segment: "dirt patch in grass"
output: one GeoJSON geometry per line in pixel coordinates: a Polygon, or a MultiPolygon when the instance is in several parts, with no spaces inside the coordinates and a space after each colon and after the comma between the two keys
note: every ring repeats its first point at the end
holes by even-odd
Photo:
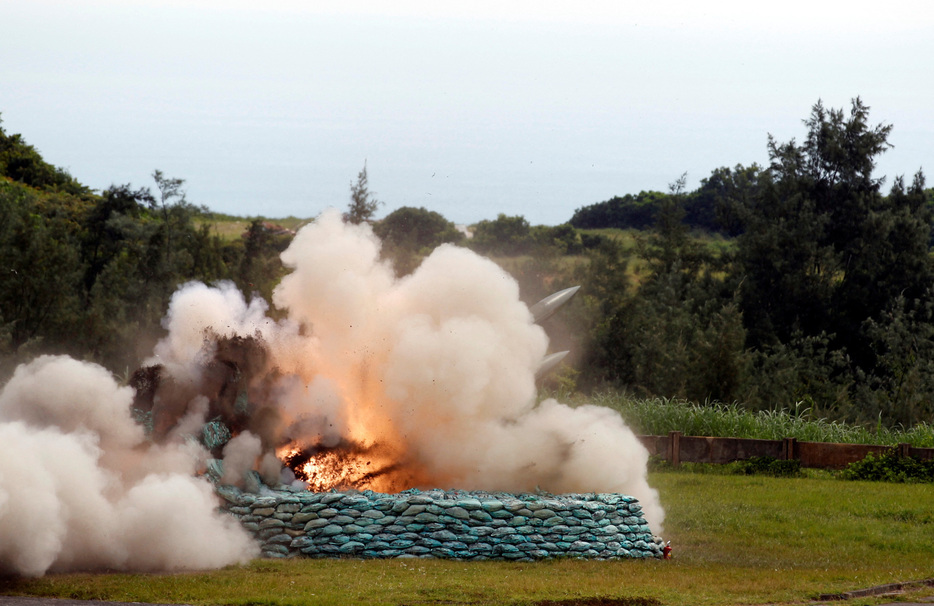
{"type": "MultiPolygon", "coordinates": [[[[596,597],[575,598],[558,600],[547,600],[528,602],[529,606],[660,606],[661,602],[653,598],[625,598],[596,596],[596,597]]],[[[465,605],[479,602],[467,602],[438,600],[434,600],[429,602],[419,602],[416,604],[450,605],[465,605]]]]}
{"type": "Polygon", "coordinates": [[[532,603],[533,606],[658,606],[662,603],[652,598],[632,598],[598,597],[592,597],[558,600],[553,600],[537,601],[532,603]]]}

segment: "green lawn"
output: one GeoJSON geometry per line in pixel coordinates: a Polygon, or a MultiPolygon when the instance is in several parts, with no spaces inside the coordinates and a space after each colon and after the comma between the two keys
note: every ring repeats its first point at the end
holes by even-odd
{"type": "MultiPolygon", "coordinates": [[[[0,579],[0,593],[56,596],[92,599],[244,605],[353,604],[522,604],[593,597],[632,599],[632,604],[749,604],[808,603],[820,594],[848,591],[888,583],[934,578],[934,486],[927,484],[891,484],[841,481],[828,477],[794,479],[666,471],[653,473],[649,481],[659,489],[668,514],[663,535],[673,543],[673,560],[603,562],[567,560],[531,563],[394,560],[384,561],[328,560],[256,561],[249,565],[212,572],[160,575],[94,574],[50,575],[42,579],[0,579]]],[[[925,587],[910,597],[934,596],[934,587],[925,587]]],[[[846,604],[880,604],[880,598],[853,600],[846,604]]]]}

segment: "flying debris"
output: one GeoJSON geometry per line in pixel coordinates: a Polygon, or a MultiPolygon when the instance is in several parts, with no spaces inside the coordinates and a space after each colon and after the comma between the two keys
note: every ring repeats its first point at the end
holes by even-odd
{"type": "Polygon", "coordinates": [[[574,286],[552,294],[544,298],[530,308],[535,323],[540,323],[550,317],[555,313],[572,298],[579,290],[581,286],[574,286]]]}

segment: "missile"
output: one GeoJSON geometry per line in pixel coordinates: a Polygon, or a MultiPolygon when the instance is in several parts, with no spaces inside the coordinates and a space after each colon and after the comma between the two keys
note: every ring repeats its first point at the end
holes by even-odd
{"type": "Polygon", "coordinates": [[[552,294],[544,298],[529,308],[535,323],[540,323],[551,316],[574,296],[580,288],[580,286],[574,286],[552,294]]]}
{"type": "Polygon", "coordinates": [[[547,356],[542,360],[535,374],[536,380],[540,379],[560,364],[563,359],[569,354],[569,351],[561,351],[547,356]]]}

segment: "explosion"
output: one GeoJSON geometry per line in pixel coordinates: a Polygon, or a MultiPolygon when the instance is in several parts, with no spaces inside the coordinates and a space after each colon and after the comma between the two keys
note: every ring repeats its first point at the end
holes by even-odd
{"type": "MultiPolygon", "coordinates": [[[[46,480],[23,489],[15,478],[31,474],[5,456],[0,472],[0,567],[30,574],[98,565],[126,569],[164,569],[221,565],[255,556],[242,532],[207,508],[212,530],[199,534],[224,535],[227,547],[214,562],[138,558],[133,549],[141,529],[104,527],[100,532],[119,544],[88,535],[86,521],[75,513],[95,498],[118,512],[131,493],[164,478],[188,483],[209,501],[211,485],[194,473],[222,460],[222,483],[243,485],[247,472],[256,471],[271,485],[292,481],[314,490],[349,488],[394,492],[413,487],[504,491],[619,492],[641,500],[647,522],[659,533],[663,515],[656,493],[646,482],[647,452],[615,411],[598,406],[569,407],[551,399],[536,404],[536,371],[556,359],[547,355],[548,338],[520,297],[517,282],[491,261],[449,244],[437,248],[412,275],[397,280],[390,266],[380,260],[379,243],[368,226],[345,225],[336,211],[328,211],[298,233],[281,258],[290,272],[274,291],[273,304],[288,315],[278,321],[268,316],[268,303],[256,297],[247,302],[233,284],[186,284],[174,294],[164,324],[167,334],[127,387],[118,387],[102,368],[62,358],[44,358],[20,369],[0,394],[0,431],[37,442],[15,447],[35,458],[46,480]],[[42,432],[83,451],[101,479],[79,490],[77,474],[66,480],[50,461],[66,455],[51,453],[42,432]],[[42,519],[54,528],[42,556],[24,565],[20,556],[35,522],[22,504],[44,490],[54,502],[42,519]],[[72,368],[81,378],[39,376],[58,366],[72,368]],[[74,552],[99,543],[96,559],[82,560],[74,552]],[[149,439],[130,415],[131,409],[150,429],[149,439]],[[38,413],[55,408],[61,415],[38,413]]],[[[194,554],[198,548],[186,546],[183,532],[175,551],[194,554]]],[[[187,507],[178,496],[172,520],[187,507]]],[[[167,505],[154,498],[150,510],[167,505]]]]}
{"type": "Polygon", "coordinates": [[[395,492],[393,484],[381,481],[396,471],[397,464],[387,458],[380,464],[373,465],[373,461],[382,458],[379,447],[362,447],[356,445],[342,443],[330,448],[323,447],[310,450],[299,450],[293,447],[287,447],[277,455],[294,474],[298,480],[304,483],[311,491],[322,492],[332,489],[366,489],[382,492],[395,492]]]}

